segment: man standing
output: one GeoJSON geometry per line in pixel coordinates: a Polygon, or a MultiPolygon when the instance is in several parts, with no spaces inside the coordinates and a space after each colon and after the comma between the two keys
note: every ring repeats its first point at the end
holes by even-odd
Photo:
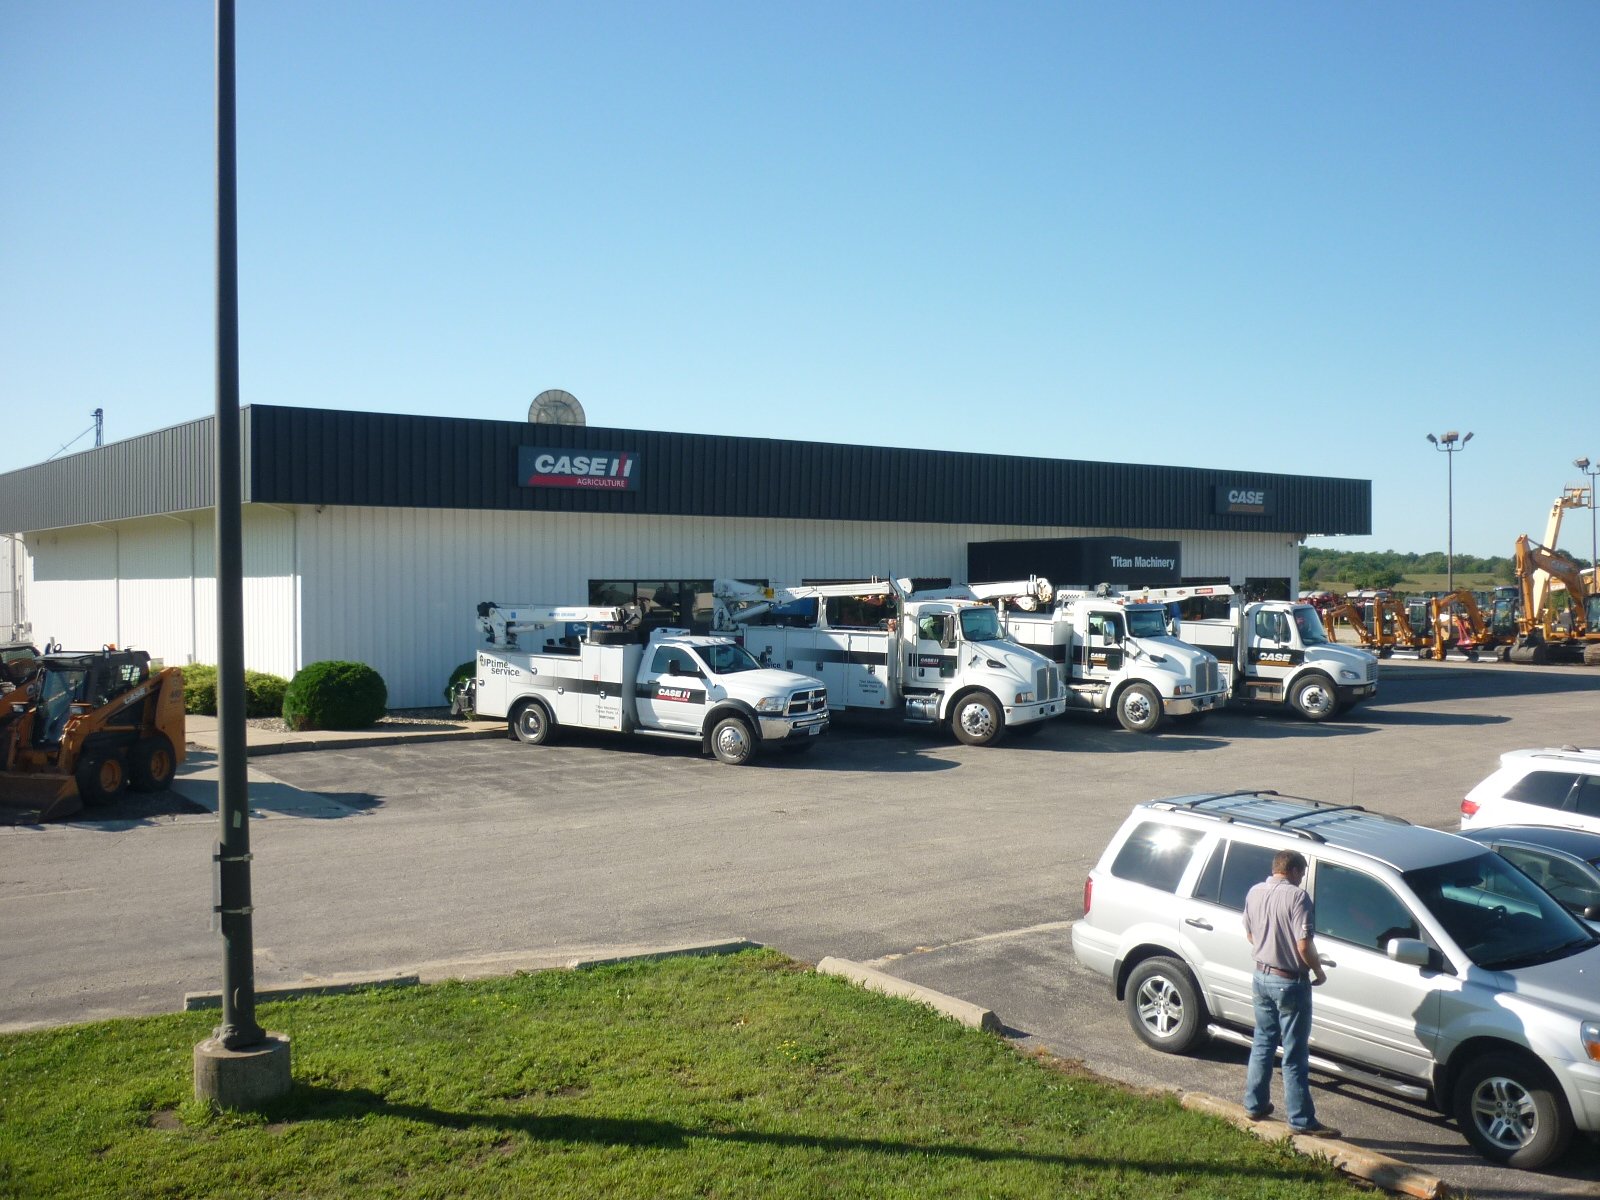
{"type": "Polygon", "coordinates": [[[1280,1044],[1283,1050],[1283,1076],[1288,1122],[1293,1133],[1328,1138],[1340,1137],[1339,1131],[1318,1122],[1308,1079],[1309,1038],[1312,1015],[1312,986],[1323,984],[1327,978],[1312,940],[1315,932],[1314,904],[1301,886],[1308,864],[1300,853],[1285,849],[1274,856],[1271,877],[1251,888],[1245,900],[1244,927],[1254,951],[1253,993],[1255,1028],[1243,1104],[1252,1120],[1262,1120],[1273,1111],[1270,1098],[1273,1063],[1280,1044]]]}

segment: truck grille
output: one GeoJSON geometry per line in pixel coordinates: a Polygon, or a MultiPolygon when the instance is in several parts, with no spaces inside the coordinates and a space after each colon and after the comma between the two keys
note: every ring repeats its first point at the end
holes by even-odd
{"type": "Polygon", "coordinates": [[[818,688],[795,692],[790,697],[787,714],[791,716],[799,716],[827,711],[826,688],[818,688]]]}
{"type": "Polygon", "coordinates": [[[1202,695],[1216,692],[1222,690],[1219,674],[1219,667],[1216,661],[1207,659],[1198,666],[1196,679],[1197,693],[1202,695]]]}
{"type": "Polygon", "coordinates": [[[1058,669],[1054,665],[1040,668],[1036,672],[1036,685],[1035,694],[1039,702],[1045,702],[1057,699],[1062,694],[1058,669]]]}

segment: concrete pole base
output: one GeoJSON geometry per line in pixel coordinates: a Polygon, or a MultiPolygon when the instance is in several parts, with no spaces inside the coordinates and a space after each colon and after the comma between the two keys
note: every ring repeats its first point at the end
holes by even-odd
{"type": "Polygon", "coordinates": [[[212,1101],[226,1110],[252,1110],[286,1096],[291,1087],[290,1040],[286,1035],[269,1032],[261,1044],[230,1051],[213,1037],[196,1044],[193,1057],[195,1095],[199,1099],[212,1101]]]}

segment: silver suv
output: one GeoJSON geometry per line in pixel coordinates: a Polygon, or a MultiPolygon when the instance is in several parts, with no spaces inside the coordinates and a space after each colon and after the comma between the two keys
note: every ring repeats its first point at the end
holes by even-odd
{"type": "Polygon", "coordinates": [[[1317,992],[1311,1039],[1313,1069],[1436,1106],[1453,1117],[1480,1154],[1514,1166],[1536,1170],[1561,1156],[1575,1130],[1600,1134],[1600,938],[1506,860],[1467,839],[1360,809],[1254,791],[1153,800],[1135,807],[1084,884],[1084,916],[1071,930],[1077,960],[1111,979],[1136,1033],[1156,1050],[1186,1054],[1210,1035],[1248,1045],[1253,1025],[1251,949],[1241,926],[1245,893],[1270,874],[1274,853],[1290,846],[1308,858],[1305,885],[1316,901],[1317,943],[1329,979],[1317,992]]]}

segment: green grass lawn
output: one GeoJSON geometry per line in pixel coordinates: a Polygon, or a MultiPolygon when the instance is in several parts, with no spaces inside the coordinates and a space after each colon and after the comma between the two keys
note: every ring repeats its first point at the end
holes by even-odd
{"type": "Polygon", "coordinates": [[[192,1050],[216,1021],[215,1012],[122,1020],[0,1037],[0,1197],[830,1197],[1259,1197],[1265,1200],[1369,1194],[1317,1162],[1161,1098],[1139,1096],[1057,1063],[1020,1055],[1002,1039],[958,1026],[924,1009],[815,974],[768,950],[740,954],[263,1004],[262,1024],[292,1037],[294,1092],[263,1115],[222,1115],[192,1099],[192,1050]]]}

